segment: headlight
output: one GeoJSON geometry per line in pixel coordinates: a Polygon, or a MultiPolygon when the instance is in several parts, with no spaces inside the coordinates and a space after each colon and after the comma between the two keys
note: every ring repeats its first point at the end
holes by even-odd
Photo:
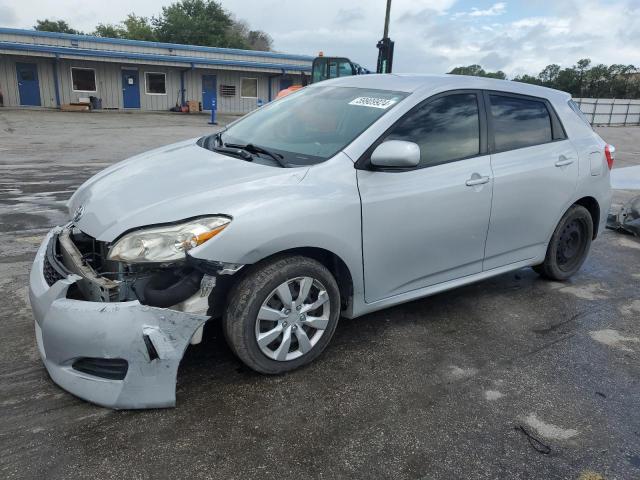
{"type": "Polygon", "coordinates": [[[184,259],[187,251],[206,242],[221,232],[230,222],[230,218],[217,216],[199,218],[175,225],[149,228],[134,231],[125,235],[114,244],[108,255],[108,259],[127,263],[164,262],[172,262],[184,259]]]}

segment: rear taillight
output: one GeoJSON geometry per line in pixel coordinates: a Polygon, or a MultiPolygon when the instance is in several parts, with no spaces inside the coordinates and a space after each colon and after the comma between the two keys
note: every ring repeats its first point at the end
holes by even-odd
{"type": "Polygon", "coordinates": [[[611,170],[612,169],[615,157],[615,147],[611,145],[607,144],[604,151],[608,166],[609,170],[611,170]]]}

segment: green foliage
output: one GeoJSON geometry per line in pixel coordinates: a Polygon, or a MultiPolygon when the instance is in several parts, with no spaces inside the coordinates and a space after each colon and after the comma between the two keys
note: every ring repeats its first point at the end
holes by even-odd
{"type": "Polygon", "coordinates": [[[82,32],[74,29],[69,26],[66,21],[62,20],[53,20],[45,19],[43,20],[36,20],[37,24],[33,27],[35,30],[42,31],[63,33],[76,34],[82,34],[82,32]]]}
{"type": "Polygon", "coordinates": [[[489,72],[485,71],[480,65],[474,64],[469,66],[457,67],[451,70],[448,74],[475,76],[492,78],[501,79],[506,79],[506,75],[503,71],[489,72]]]}
{"type": "Polygon", "coordinates": [[[542,84],[541,80],[537,77],[526,74],[522,74],[524,75],[520,75],[513,78],[513,81],[532,84],[538,85],[542,85],[542,84]]]}
{"type": "MultiPolygon", "coordinates": [[[[172,43],[270,51],[273,39],[266,33],[259,30],[251,30],[245,21],[237,20],[215,0],[181,0],[168,6],[162,8],[162,12],[156,17],[149,18],[130,14],[119,24],[97,24],[93,35],[102,37],[165,42],[172,43]]],[[[38,20],[37,30],[56,31],[67,33],[80,33],[70,28],[65,21],[38,20]]]]}
{"type": "Polygon", "coordinates": [[[98,24],[93,34],[97,36],[111,38],[120,38],[136,40],[156,41],[156,35],[152,25],[147,17],[140,17],[133,14],[129,14],[126,19],[117,25],[109,24],[98,24]]]}
{"type": "MultiPolygon", "coordinates": [[[[562,69],[560,65],[554,64],[548,65],[536,76],[525,74],[514,77],[513,81],[544,86],[568,92],[574,97],[595,98],[640,98],[640,70],[633,65],[614,64],[609,66],[602,64],[592,65],[590,59],[581,59],[573,66],[562,69]]],[[[470,66],[456,67],[449,74],[467,75],[507,79],[503,72],[487,72],[479,65],[475,64],[470,66]]]]}
{"type": "Polygon", "coordinates": [[[238,45],[238,39],[233,36],[231,30],[233,23],[230,17],[218,2],[201,0],[184,0],[162,8],[162,14],[152,20],[157,35],[162,41],[198,45],[213,45],[221,47],[243,47],[246,45],[238,45]]]}
{"type": "Polygon", "coordinates": [[[113,38],[126,38],[126,34],[125,30],[121,27],[116,25],[110,24],[103,24],[101,23],[97,25],[95,31],[91,34],[98,37],[113,38]]]}
{"type": "Polygon", "coordinates": [[[152,19],[153,28],[158,40],[164,42],[260,50],[271,50],[272,38],[264,32],[250,30],[246,22],[237,20],[216,1],[212,0],[182,0],[167,7],[163,7],[161,15],[152,19]]]}

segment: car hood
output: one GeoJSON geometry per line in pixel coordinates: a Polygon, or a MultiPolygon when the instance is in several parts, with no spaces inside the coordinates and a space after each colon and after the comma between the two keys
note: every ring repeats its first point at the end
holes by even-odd
{"type": "Polygon", "coordinates": [[[102,171],[84,183],[71,198],[68,205],[71,218],[79,229],[99,240],[110,242],[126,231],[143,226],[175,222],[196,216],[222,214],[232,216],[248,202],[258,201],[262,198],[275,195],[280,188],[289,185],[296,185],[304,176],[308,168],[282,168],[262,165],[219,154],[196,145],[197,138],[160,148],[129,158],[102,171]]]}

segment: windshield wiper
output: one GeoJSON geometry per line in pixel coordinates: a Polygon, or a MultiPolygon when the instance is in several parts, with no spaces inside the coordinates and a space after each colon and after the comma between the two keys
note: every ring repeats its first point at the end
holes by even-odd
{"type": "Polygon", "coordinates": [[[232,148],[240,149],[242,151],[259,154],[263,154],[268,156],[274,160],[278,164],[285,169],[288,165],[281,160],[285,157],[277,153],[271,151],[259,146],[250,143],[245,145],[233,144],[225,144],[225,147],[232,148]]]}
{"type": "Polygon", "coordinates": [[[221,146],[212,146],[211,148],[213,151],[237,157],[246,161],[252,162],[254,157],[250,152],[244,149],[239,148],[235,147],[221,146]]]}

